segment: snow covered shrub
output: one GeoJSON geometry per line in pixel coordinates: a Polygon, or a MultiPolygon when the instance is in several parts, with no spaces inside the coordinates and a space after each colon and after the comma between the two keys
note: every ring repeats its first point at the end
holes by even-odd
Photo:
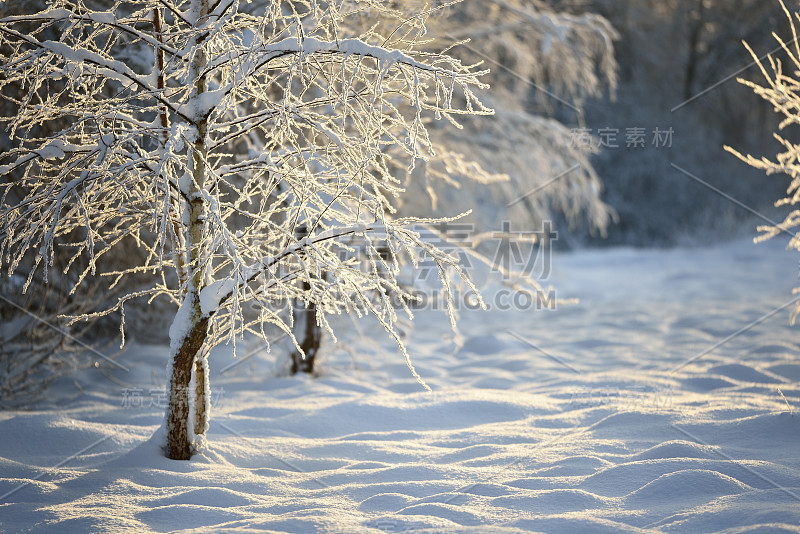
{"type": "MultiPolygon", "coordinates": [[[[778,129],[783,130],[800,125],[800,48],[795,19],[800,20],[800,14],[796,11],[790,13],[784,2],[779,0],[790,23],[793,39],[788,43],[781,39],[777,34],[773,34],[787,58],[786,64],[772,54],[766,56],[769,69],[745,41],[745,45],[766,80],[766,85],[761,85],[739,78],[739,82],[751,88],[759,96],[774,106],[774,111],[783,117],[778,129]]],[[[775,202],[776,206],[797,206],[800,202],[800,146],[777,132],[773,136],[783,147],[785,151],[777,155],[774,161],[764,157],[758,159],[750,155],[745,156],[727,145],[726,150],[753,167],[765,171],[767,175],[778,174],[788,175],[791,179],[786,196],[775,202]]],[[[800,225],[800,209],[794,208],[785,218],[783,222],[775,225],[764,225],[757,227],[762,234],[756,238],[756,242],[764,241],[785,232],[793,235],[787,247],[800,251],[800,234],[790,231],[800,225]]],[[[792,316],[792,323],[800,313],[800,302],[792,316]]],[[[795,293],[800,292],[800,288],[796,288],[795,293]]]]}
{"type": "MultiPolygon", "coordinates": [[[[34,276],[32,261],[23,261],[13,276],[0,280],[0,408],[22,407],[42,397],[47,385],[58,378],[90,363],[93,358],[93,346],[101,343],[113,326],[109,321],[95,319],[69,325],[68,316],[80,315],[99,303],[108,302],[115,294],[103,280],[93,279],[71,291],[75,283],[75,273],[63,273],[71,255],[62,248],[56,256],[50,272],[51,283],[46,284],[34,276]],[[22,289],[29,284],[24,296],[22,289]]],[[[114,362],[96,361],[98,366],[105,366],[114,362]]]]}
{"type": "Polygon", "coordinates": [[[375,0],[272,2],[261,8],[237,0],[115,1],[107,11],[98,11],[82,1],[63,0],[41,13],[0,18],[0,45],[11,51],[0,65],[0,92],[16,109],[1,118],[14,146],[0,155],[1,265],[12,276],[20,269],[20,257],[33,256],[33,265],[47,282],[58,253],[70,254],[65,271],[77,273],[73,289],[98,275],[101,258],[121,246],[142,250],[143,260],[112,273],[115,280],[149,272],[150,286],[123,294],[112,305],[77,318],[107,316],[134,299],[166,296],[179,308],[170,329],[168,404],[165,419],[167,457],[187,460],[202,441],[208,422],[208,350],[218,343],[251,333],[269,344],[266,325],[274,325],[294,338],[287,310],[295,299],[316,307],[316,322],[333,334],[326,316],[339,313],[372,314],[396,341],[415,375],[395,325],[398,315],[388,294],[412,297],[396,280],[402,256],[431,258],[445,287],[462,272],[455,258],[420,238],[413,225],[428,220],[392,214],[402,184],[391,172],[388,153],[408,167],[434,153],[426,123],[440,117],[457,125],[460,115],[492,113],[476,97],[481,72],[448,55],[416,46],[426,30],[424,16],[406,18],[375,0]],[[396,21],[391,32],[368,26],[355,31],[342,23],[366,8],[396,21]],[[47,37],[49,28],[59,28],[59,41],[47,37]]]}

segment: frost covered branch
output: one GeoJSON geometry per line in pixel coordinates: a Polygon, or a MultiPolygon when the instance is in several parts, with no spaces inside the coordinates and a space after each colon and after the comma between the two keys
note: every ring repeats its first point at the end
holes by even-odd
{"type": "MultiPolygon", "coordinates": [[[[791,126],[800,124],[800,49],[796,27],[796,19],[800,21],[800,16],[797,11],[790,13],[782,0],[781,5],[790,23],[793,39],[787,44],[776,33],[772,33],[789,62],[789,74],[779,58],[770,55],[766,58],[769,64],[769,70],[748,44],[743,43],[767,82],[763,86],[748,80],[738,79],[739,82],[751,88],[755,94],[773,105],[775,113],[784,116],[779,125],[779,131],[791,126]]],[[[765,157],[757,158],[750,155],[745,155],[726,145],[725,150],[751,166],[765,171],[767,175],[784,174],[791,178],[785,197],[776,201],[775,206],[797,206],[800,202],[800,146],[777,133],[773,136],[781,144],[785,151],[777,155],[775,161],[765,157]]],[[[754,240],[758,242],[766,240],[785,232],[793,236],[786,247],[800,251],[800,234],[791,230],[800,227],[800,209],[794,207],[780,224],[758,226],[761,235],[754,240]]],[[[800,313],[800,303],[795,309],[792,316],[792,323],[800,313]]],[[[795,292],[800,292],[798,287],[795,292]]]]}

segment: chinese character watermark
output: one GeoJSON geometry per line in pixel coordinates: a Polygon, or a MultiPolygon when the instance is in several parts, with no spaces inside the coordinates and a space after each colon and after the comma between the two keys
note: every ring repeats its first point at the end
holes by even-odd
{"type": "Polygon", "coordinates": [[[651,131],[644,127],[628,127],[623,129],[611,127],[600,128],[595,131],[590,128],[573,128],[570,133],[570,147],[589,151],[597,149],[616,149],[620,148],[631,149],[645,149],[649,147],[660,149],[671,149],[673,145],[674,129],[670,128],[655,127],[651,131]]]}
{"type": "Polygon", "coordinates": [[[492,233],[492,245],[494,250],[492,260],[492,270],[502,274],[504,279],[517,275],[531,277],[537,269],[536,278],[540,280],[546,280],[550,277],[552,256],[552,243],[558,239],[558,233],[554,231],[551,221],[543,221],[541,230],[512,230],[510,221],[502,221],[501,226],[501,231],[492,233]]]}

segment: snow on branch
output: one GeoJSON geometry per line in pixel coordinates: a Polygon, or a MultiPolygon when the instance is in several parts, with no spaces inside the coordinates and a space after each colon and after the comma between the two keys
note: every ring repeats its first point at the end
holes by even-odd
{"type": "Polygon", "coordinates": [[[84,265],[74,280],[75,288],[96,274],[108,276],[121,288],[128,277],[151,274],[151,286],[131,288],[110,307],[84,317],[120,312],[131,299],[166,296],[181,308],[173,333],[176,352],[193,336],[210,345],[251,333],[268,341],[269,324],[289,333],[293,319],[287,311],[295,300],[315,306],[318,324],[333,332],[327,316],[343,312],[373,315],[407,354],[394,327],[398,315],[391,294],[408,303],[414,297],[398,280],[399,266],[425,256],[435,261],[443,285],[464,274],[456,259],[425,241],[411,228],[420,219],[396,217],[396,202],[403,189],[397,170],[433,156],[437,152],[427,126],[440,118],[493,113],[477,96],[486,72],[428,47],[422,49],[424,24],[395,17],[396,26],[354,28],[344,23],[354,10],[385,10],[381,3],[368,0],[340,3],[294,2],[290,13],[270,3],[260,9],[233,0],[169,2],[118,2],[98,12],[80,0],[61,0],[58,9],[0,19],[0,46],[9,51],[0,68],[1,121],[14,146],[0,156],[0,229],[0,267],[12,275],[25,257],[34,267],[30,275],[48,276],[56,254],[67,253],[67,266],[84,265]],[[141,261],[133,265],[102,265],[109,252],[126,247],[140,251],[141,261]]]}
{"type": "MultiPolygon", "coordinates": [[[[782,0],[781,5],[791,27],[793,40],[786,42],[773,32],[773,34],[788,64],[788,69],[774,52],[761,59],[748,44],[743,44],[764,76],[765,86],[743,79],[738,79],[739,83],[751,88],[755,94],[771,104],[775,112],[783,117],[779,125],[779,131],[800,124],[800,49],[796,25],[797,11],[790,13],[782,0]],[[769,68],[765,64],[765,58],[769,68]]],[[[800,224],[800,211],[797,207],[800,202],[800,146],[775,132],[774,137],[785,150],[772,159],[766,157],[756,158],[749,154],[744,155],[730,146],[724,147],[727,151],[752,167],[763,170],[767,175],[780,174],[787,175],[790,179],[785,196],[775,202],[775,206],[792,206],[793,208],[781,223],[758,226],[758,231],[762,233],[754,241],[759,242],[784,234],[791,236],[787,247],[800,251],[800,232],[796,231],[800,224]]],[[[792,316],[793,323],[800,314],[800,304],[797,304],[792,316]]],[[[794,293],[800,292],[800,288],[795,288],[794,293]]]]}

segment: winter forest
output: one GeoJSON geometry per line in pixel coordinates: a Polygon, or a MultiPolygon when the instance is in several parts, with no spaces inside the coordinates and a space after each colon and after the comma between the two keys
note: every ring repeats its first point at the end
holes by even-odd
{"type": "Polygon", "coordinates": [[[795,0],[0,0],[0,532],[799,532],[800,519],[800,349],[797,326],[800,284],[800,4],[795,0]]]}

